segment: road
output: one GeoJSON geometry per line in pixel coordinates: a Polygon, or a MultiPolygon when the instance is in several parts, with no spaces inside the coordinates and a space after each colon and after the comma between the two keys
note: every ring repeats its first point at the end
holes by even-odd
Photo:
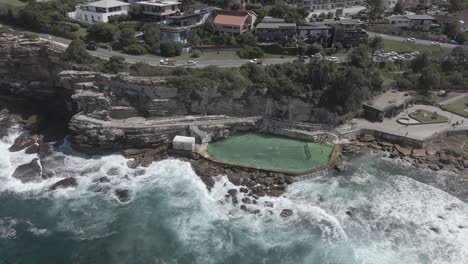
{"type": "MultiPolygon", "coordinates": [[[[403,37],[390,35],[372,32],[366,31],[370,38],[371,37],[379,36],[382,37],[384,39],[397,41],[402,42],[407,42],[408,37],[403,37]]],[[[431,46],[433,45],[433,41],[419,39],[415,39],[414,43],[417,44],[431,46]]],[[[452,49],[458,46],[460,45],[458,45],[446,43],[440,43],[440,47],[452,49]]]]}
{"type": "MultiPolygon", "coordinates": [[[[159,61],[165,57],[163,57],[152,55],[142,55],[138,56],[125,54],[119,52],[113,51],[106,49],[99,48],[95,51],[87,51],[92,55],[101,59],[108,60],[112,56],[121,56],[125,58],[127,62],[133,64],[139,62],[143,62],[155,66],[162,66],[159,61]]],[[[211,66],[224,67],[239,67],[249,62],[249,60],[243,59],[232,59],[230,60],[201,60],[197,61],[197,65],[194,67],[199,67],[199,68],[211,66]]],[[[50,42],[51,44],[55,45],[64,49],[70,44],[71,40],[60,37],[53,36],[48,34],[37,33],[19,29],[8,25],[4,25],[0,24],[0,27],[8,28],[17,32],[21,32],[35,34],[39,36],[40,38],[50,42]]],[[[276,59],[264,59],[263,62],[264,65],[280,64],[282,63],[293,62],[295,58],[280,58],[276,59]]],[[[181,61],[176,64],[176,66],[184,66],[185,61],[181,61]]]]}

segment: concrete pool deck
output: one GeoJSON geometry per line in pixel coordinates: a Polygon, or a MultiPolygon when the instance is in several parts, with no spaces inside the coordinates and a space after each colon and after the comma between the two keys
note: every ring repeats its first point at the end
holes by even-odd
{"type": "Polygon", "coordinates": [[[421,105],[414,105],[393,118],[386,119],[382,122],[372,122],[360,118],[351,120],[351,124],[345,125],[337,129],[341,137],[351,137],[364,132],[376,132],[393,136],[400,141],[409,141],[418,144],[424,145],[424,143],[444,134],[452,132],[468,131],[468,118],[463,117],[441,109],[435,106],[421,105]],[[418,125],[407,125],[401,124],[396,120],[403,118],[410,118],[408,114],[419,109],[425,110],[431,112],[436,112],[447,117],[451,123],[420,124],[418,125]],[[451,125],[458,122],[461,125],[454,127],[451,125]]]}

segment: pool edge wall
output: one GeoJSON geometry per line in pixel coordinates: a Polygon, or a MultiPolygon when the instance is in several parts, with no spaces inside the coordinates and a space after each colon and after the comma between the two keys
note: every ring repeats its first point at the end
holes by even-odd
{"type": "Polygon", "coordinates": [[[337,162],[340,149],[340,145],[334,144],[329,160],[325,163],[315,167],[305,170],[294,170],[280,169],[267,167],[248,165],[240,163],[219,160],[211,156],[207,152],[203,153],[196,151],[195,152],[205,159],[214,163],[222,165],[227,165],[232,166],[249,169],[254,169],[262,171],[280,173],[296,176],[300,176],[318,172],[320,171],[327,170],[337,162]]]}

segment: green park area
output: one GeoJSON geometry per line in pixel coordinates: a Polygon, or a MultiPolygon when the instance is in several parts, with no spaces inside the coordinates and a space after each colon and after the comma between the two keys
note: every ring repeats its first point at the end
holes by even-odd
{"type": "Polygon", "coordinates": [[[409,114],[410,117],[421,123],[444,123],[448,122],[448,118],[436,112],[432,112],[425,110],[420,109],[409,114]]]}
{"type": "Polygon", "coordinates": [[[260,133],[239,133],[222,140],[210,143],[208,147],[208,154],[213,158],[219,161],[238,164],[241,166],[262,168],[266,169],[282,171],[302,171],[311,169],[325,164],[330,160],[333,150],[333,146],[329,145],[315,143],[273,135],[260,133]]]}
{"type": "Polygon", "coordinates": [[[18,0],[0,0],[0,4],[3,4],[8,5],[14,7],[21,7],[26,5],[26,3],[18,0]]]}
{"type": "Polygon", "coordinates": [[[457,100],[456,100],[444,105],[443,107],[449,111],[464,117],[468,118],[468,97],[463,97],[457,100]]]}
{"type": "Polygon", "coordinates": [[[384,44],[384,48],[385,52],[389,52],[394,51],[399,53],[408,52],[418,51],[421,52],[440,53],[444,51],[447,51],[448,49],[440,47],[441,46],[433,46],[418,44],[408,42],[404,42],[384,39],[383,42],[384,44]]]}

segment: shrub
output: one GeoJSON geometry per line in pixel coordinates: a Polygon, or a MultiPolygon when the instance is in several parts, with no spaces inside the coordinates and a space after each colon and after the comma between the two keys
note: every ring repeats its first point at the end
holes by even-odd
{"type": "Polygon", "coordinates": [[[160,44],[160,52],[162,56],[167,57],[172,57],[180,55],[181,51],[181,45],[179,44],[175,44],[170,42],[164,41],[163,40],[160,44]]]}
{"type": "Polygon", "coordinates": [[[314,44],[309,46],[308,46],[306,51],[306,55],[314,55],[321,52],[323,48],[322,47],[320,44],[314,44]]]}
{"type": "Polygon", "coordinates": [[[86,47],[84,42],[81,40],[73,40],[69,45],[66,50],[62,53],[61,57],[63,60],[80,64],[84,64],[92,62],[93,59],[91,55],[86,51],[86,47]]]}
{"type": "Polygon", "coordinates": [[[264,52],[261,48],[257,47],[249,47],[238,52],[238,55],[240,58],[247,59],[261,58],[264,57],[264,52]]]}
{"type": "Polygon", "coordinates": [[[109,58],[109,60],[103,65],[104,67],[104,71],[110,73],[116,73],[124,71],[126,69],[125,64],[125,58],[121,56],[113,56],[109,58]]]}
{"type": "Polygon", "coordinates": [[[199,50],[193,50],[191,56],[191,58],[199,58],[201,55],[201,51],[199,50]]]}
{"type": "Polygon", "coordinates": [[[133,55],[138,55],[147,54],[148,52],[146,48],[143,45],[139,44],[135,43],[137,44],[133,44],[124,48],[124,53],[130,54],[133,55]]]}

